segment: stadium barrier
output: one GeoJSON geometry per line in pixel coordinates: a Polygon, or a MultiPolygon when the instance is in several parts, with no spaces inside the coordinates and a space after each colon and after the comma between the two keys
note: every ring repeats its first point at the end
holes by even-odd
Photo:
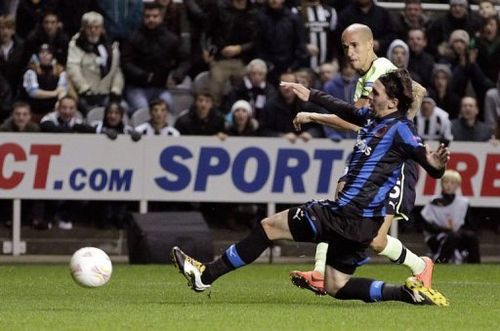
{"type": "MultiPolygon", "coordinates": [[[[23,251],[21,242],[20,215],[21,199],[130,200],[140,201],[140,212],[146,214],[148,201],[239,202],[268,203],[268,213],[274,214],[276,203],[302,203],[311,199],[333,198],[337,179],[342,175],[345,161],[353,147],[353,141],[333,142],[326,139],[315,139],[306,143],[301,141],[292,144],[282,138],[242,138],[230,137],[224,141],[211,137],[143,137],[139,142],[133,143],[128,136],[119,136],[114,142],[102,135],[53,134],[30,134],[2,133],[0,140],[0,199],[14,199],[13,226],[13,240],[3,245],[11,245],[11,252],[17,255],[23,251]]],[[[494,146],[488,143],[455,143],[451,145],[452,154],[449,167],[458,170],[463,176],[462,191],[475,207],[500,207],[500,146],[494,146]]],[[[420,170],[421,175],[417,187],[417,204],[422,205],[438,192],[439,187],[433,179],[420,170]]],[[[392,234],[396,235],[397,230],[394,226],[392,234]]]]}

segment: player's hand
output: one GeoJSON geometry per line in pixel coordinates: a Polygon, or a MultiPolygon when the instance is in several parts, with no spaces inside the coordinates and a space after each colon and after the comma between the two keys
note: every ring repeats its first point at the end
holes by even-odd
{"type": "Polygon", "coordinates": [[[436,151],[428,151],[427,154],[427,159],[430,165],[431,164],[434,168],[438,169],[442,169],[445,168],[450,158],[450,153],[448,147],[441,143],[436,151]]]}
{"type": "Polygon", "coordinates": [[[304,112],[299,112],[293,120],[293,125],[296,131],[300,131],[301,129],[301,125],[304,124],[309,123],[313,120],[310,117],[310,113],[304,112]]]}
{"type": "Polygon", "coordinates": [[[288,89],[292,89],[292,90],[297,97],[303,101],[308,101],[310,96],[310,90],[304,86],[298,83],[286,82],[280,81],[280,86],[285,88],[288,89]]]}

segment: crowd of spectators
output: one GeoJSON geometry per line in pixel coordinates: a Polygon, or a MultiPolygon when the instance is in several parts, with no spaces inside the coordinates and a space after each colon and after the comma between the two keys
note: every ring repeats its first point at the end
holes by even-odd
{"type": "Polygon", "coordinates": [[[344,62],[340,38],[342,30],[354,22],[368,25],[374,33],[374,47],[377,54],[389,58],[396,66],[409,69],[413,79],[427,88],[428,94],[415,121],[419,133],[427,140],[456,141],[487,141],[499,136],[500,104],[500,51],[499,18],[494,1],[475,1],[480,10],[472,11],[468,0],[449,0],[449,11],[425,13],[420,0],[406,0],[402,12],[390,12],[370,0],[184,0],[180,3],[172,0],[15,0],[4,0],[0,6],[0,122],[2,131],[83,132],[87,133],[130,134],[135,141],[142,135],[215,135],[223,139],[227,136],[264,136],[283,137],[291,142],[326,137],[335,141],[355,137],[350,133],[340,132],[317,125],[304,126],[299,133],[293,129],[292,120],[298,111],[325,111],[313,105],[297,100],[294,94],[279,87],[279,80],[292,81],[323,90],[348,102],[352,100],[357,79],[355,72],[344,62]],[[102,118],[94,122],[85,119],[96,108],[104,109],[102,118]],[[178,94],[191,95],[190,103],[179,103],[178,94]],[[147,116],[133,116],[138,112],[144,112],[147,116]],[[133,118],[144,118],[137,123],[133,118]]]}

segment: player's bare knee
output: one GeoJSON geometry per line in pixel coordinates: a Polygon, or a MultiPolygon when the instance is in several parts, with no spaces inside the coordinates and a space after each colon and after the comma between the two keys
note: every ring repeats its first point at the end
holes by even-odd
{"type": "Polygon", "coordinates": [[[375,238],[374,238],[370,244],[370,246],[372,250],[378,253],[382,252],[387,244],[387,240],[385,240],[385,241],[377,237],[375,238]]]}

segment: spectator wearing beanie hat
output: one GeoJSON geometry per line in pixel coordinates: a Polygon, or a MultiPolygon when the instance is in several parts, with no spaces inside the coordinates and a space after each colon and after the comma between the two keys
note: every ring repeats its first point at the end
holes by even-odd
{"type": "Polygon", "coordinates": [[[446,42],[453,31],[460,29],[465,30],[470,35],[474,35],[480,28],[480,20],[476,13],[469,12],[468,7],[468,0],[450,0],[450,10],[445,14],[434,22],[431,26],[428,33],[429,41],[429,49],[434,56],[438,56],[438,48],[441,44],[446,42]]]}
{"type": "Polygon", "coordinates": [[[454,30],[449,39],[449,44],[451,51],[448,60],[451,65],[452,71],[452,89],[460,95],[465,95],[467,86],[470,82],[473,88],[479,102],[480,109],[482,109],[485,94],[488,89],[494,87],[494,83],[487,77],[477,62],[478,52],[477,48],[470,48],[471,41],[470,36],[465,30],[454,30]]]}
{"type": "Polygon", "coordinates": [[[245,100],[238,100],[232,105],[231,110],[231,114],[232,120],[226,123],[226,133],[231,136],[255,136],[258,128],[258,123],[253,117],[253,112],[251,106],[249,102],[245,100]]]}

